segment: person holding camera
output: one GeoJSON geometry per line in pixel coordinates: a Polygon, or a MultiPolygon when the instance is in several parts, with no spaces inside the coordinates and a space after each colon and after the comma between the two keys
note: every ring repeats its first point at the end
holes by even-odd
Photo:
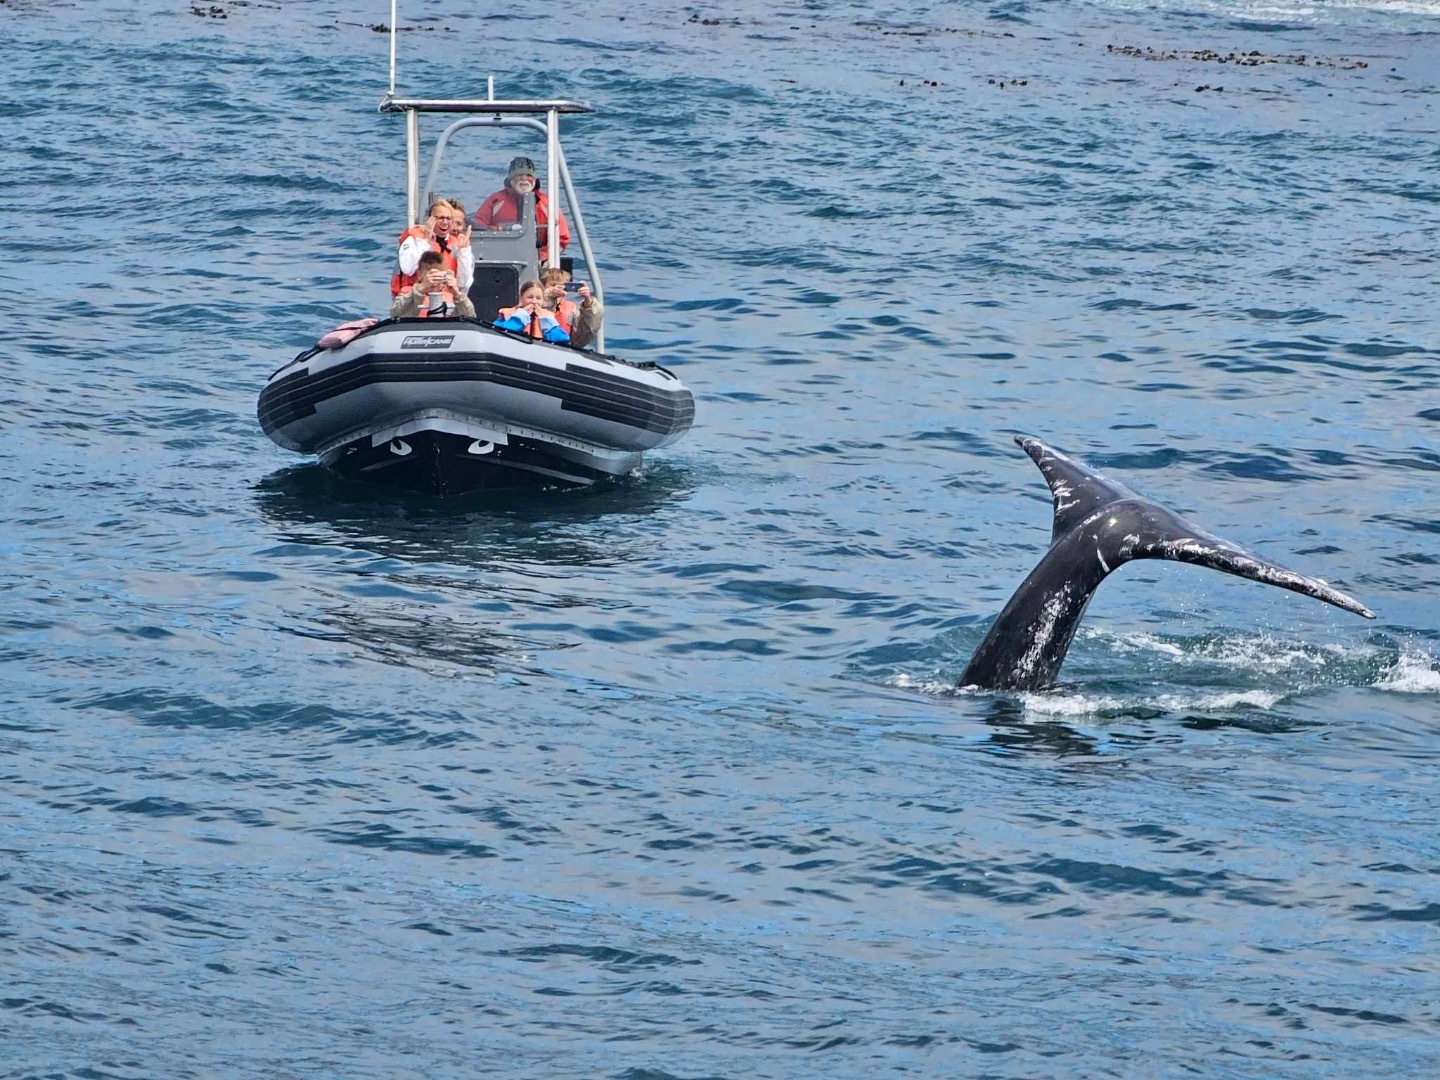
{"type": "Polygon", "coordinates": [[[593,295],[587,283],[572,283],[570,273],[562,268],[548,268],[541,272],[540,280],[545,289],[545,306],[555,312],[560,325],[570,334],[570,343],[580,348],[589,348],[598,335],[603,319],[603,305],[593,295]],[[579,301],[570,299],[572,293],[579,301]]]}
{"type": "Polygon", "coordinates": [[[410,288],[395,299],[390,312],[390,318],[476,317],[476,312],[472,302],[460,288],[455,273],[447,268],[441,252],[431,250],[421,254],[418,259],[415,280],[410,288]]]}
{"type": "MultiPolygon", "coordinates": [[[[520,217],[522,200],[533,197],[535,209],[537,263],[543,265],[547,252],[548,237],[549,203],[546,196],[539,188],[534,162],[529,157],[516,157],[510,162],[503,188],[492,194],[481,203],[471,220],[478,226],[496,229],[516,223],[520,217]]],[[[570,241],[569,227],[563,212],[557,209],[557,222],[559,250],[564,251],[570,241]]]]}
{"type": "Polygon", "coordinates": [[[420,257],[425,251],[436,251],[442,255],[445,267],[456,276],[461,292],[467,292],[474,276],[474,257],[470,242],[471,231],[461,212],[456,222],[456,208],[446,199],[436,199],[429,209],[426,222],[412,227],[400,236],[396,271],[392,276],[391,289],[392,297],[399,296],[414,284],[420,257]]]}

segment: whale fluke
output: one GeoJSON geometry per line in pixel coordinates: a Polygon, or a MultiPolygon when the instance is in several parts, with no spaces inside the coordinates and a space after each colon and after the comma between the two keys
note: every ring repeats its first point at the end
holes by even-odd
{"type": "Polygon", "coordinates": [[[1323,581],[1290,571],[1196,527],[1185,519],[1031,437],[1017,436],[1016,440],[1041,470],[1054,497],[1054,516],[1050,549],[1012,596],[975,653],[960,680],[962,686],[1008,690],[1035,690],[1053,685],[1088,602],[1104,577],[1133,559],[1162,559],[1199,565],[1307,595],[1368,618],[1376,617],[1367,607],[1323,581]]]}

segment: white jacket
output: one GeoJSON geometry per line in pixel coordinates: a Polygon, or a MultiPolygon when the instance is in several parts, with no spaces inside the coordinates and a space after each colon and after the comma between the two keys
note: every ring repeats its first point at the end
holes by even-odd
{"type": "MultiPolygon", "coordinates": [[[[423,237],[409,236],[399,246],[398,261],[402,273],[412,276],[416,273],[420,257],[426,250],[432,250],[431,241],[423,237]]],[[[473,281],[474,267],[474,253],[469,245],[460,245],[451,249],[457,264],[456,278],[461,292],[467,293],[473,281]]]]}

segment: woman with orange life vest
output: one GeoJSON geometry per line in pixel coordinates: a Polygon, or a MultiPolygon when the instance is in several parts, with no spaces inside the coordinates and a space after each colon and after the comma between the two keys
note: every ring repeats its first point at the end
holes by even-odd
{"type": "Polygon", "coordinates": [[[537,280],[528,280],[521,285],[519,293],[519,303],[514,307],[499,310],[499,318],[492,324],[497,328],[523,333],[528,333],[531,337],[554,343],[569,343],[570,335],[560,324],[554,312],[545,307],[545,287],[537,280]]]}
{"type": "Polygon", "coordinates": [[[420,256],[426,251],[437,251],[443,256],[445,268],[455,275],[461,292],[468,292],[474,273],[474,256],[470,244],[470,230],[468,226],[456,228],[454,208],[448,200],[436,199],[429,209],[426,223],[412,227],[400,236],[396,270],[391,283],[392,297],[399,296],[413,285],[420,256]]]}
{"type": "Polygon", "coordinates": [[[389,318],[438,317],[476,317],[475,308],[469,298],[459,289],[456,277],[445,265],[443,256],[439,251],[425,251],[419,256],[413,285],[394,300],[389,318]]]}
{"type": "Polygon", "coordinates": [[[562,268],[547,268],[540,273],[540,280],[545,289],[545,306],[554,311],[561,326],[570,336],[570,343],[579,348],[589,348],[597,338],[603,319],[604,306],[593,296],[587,283],[579,282],[576,292],[580,302],[571,301],[567,295],[567,285],[572,275],[562,268]]]}
{"type": "MultiPolygon", "coordinates": [[[[547,254],[548,238],[549,203],[545,194],[540,190],[533,161],[526,157],[516,157],[510,162],[504,187],[483,200],[471,220],[478,226],[496,229],[519,221],[522,199],[533,198],[535,207],[537,262],[543,265],[547,254]]],[[[569,227],[563,212],[557,209],[557,220],[559,250],[564,251],[570,241],[569,227]]]]}

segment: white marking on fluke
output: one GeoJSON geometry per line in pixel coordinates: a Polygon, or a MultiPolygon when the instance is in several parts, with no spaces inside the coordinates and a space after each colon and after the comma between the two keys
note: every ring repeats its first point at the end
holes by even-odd
{"type": "Polygon", "coordinates": [[[1091,594],[1105,576],[1134,558],[1150,558],[1191,563],[1307,595],[1368,618],[1376,617],[1369,609],[1322,579],[1307,577],[1264,560],[1227,541],[1210,535],[1162,506],[1027,436],[1015,440],[1041,469],[1054,497],[1052,541],[1041,561],[1012,596],[977,649],[961,679],[961,685],[1004,690],[1035,690],[1053,685],[1091,594]],[[1093,508],[1084,521],[1060,523],[1066,511],[1081,505],[1093,508]],[[1102,574],[1085,565],[1085,548],[1092,546],[1102,574]]]}

